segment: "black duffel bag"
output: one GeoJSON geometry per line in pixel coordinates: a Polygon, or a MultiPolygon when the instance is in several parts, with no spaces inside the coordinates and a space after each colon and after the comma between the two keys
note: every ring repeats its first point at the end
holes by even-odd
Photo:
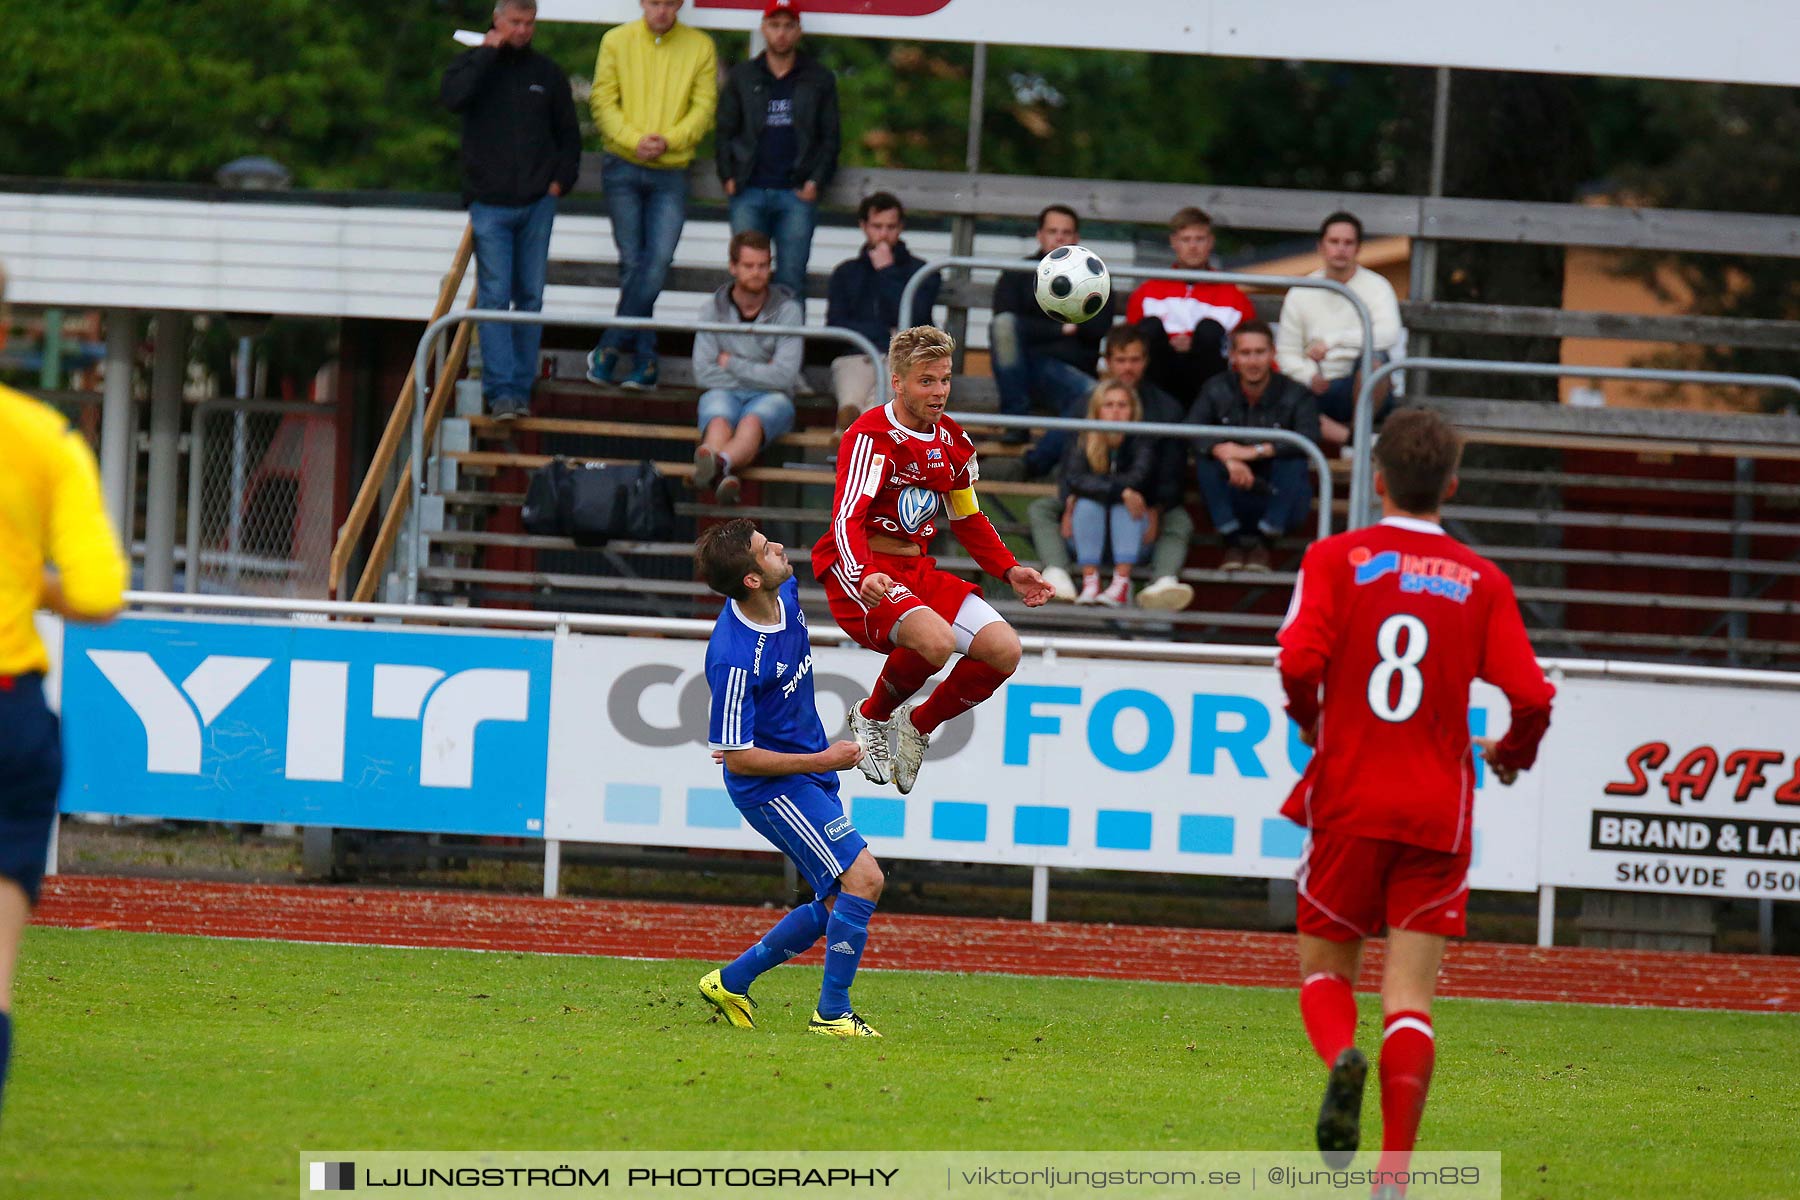
{"type": "Polygon", "coordinates": [[[580,546],[600,546],[611,540],[660,541],[672,536],[674,525],[673,499],[669,485],[648,459],[635,465],[572,465],[560,457],[534,472],[528,487],[522,514],[524,529],[533,534],[571,537],[580,546]]]}

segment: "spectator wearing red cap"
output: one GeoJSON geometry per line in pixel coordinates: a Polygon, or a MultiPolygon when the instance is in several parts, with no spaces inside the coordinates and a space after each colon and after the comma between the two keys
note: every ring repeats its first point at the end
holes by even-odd
{"type": "Polygon", "coordinates": [[[805,302],[807,268],[820,196],[836,172],[840,145],[839,111],[834,73],[797,49],[801,33],[799,0],[770,0],[765,7],[761,30],[767,48],[761,55],[733,66],[719,100],[716,145],[717,171],[730,201],[730,221],[733,234],[754,230],[770,236],[775,246],[774,281],[805,302]]]}

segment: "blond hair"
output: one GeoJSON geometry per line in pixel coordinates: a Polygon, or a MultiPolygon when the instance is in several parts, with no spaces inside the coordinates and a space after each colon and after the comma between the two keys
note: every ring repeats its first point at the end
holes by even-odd
{"type": "MultiPolygon", "coordinates": [[[[1122,442],[1123,434],[1088,431],[1080,434],[1081,444],[1090,469],[1098,474],[1108,472],[1110,463],[1110,450],[1122,442]]],[[[1130,401],[1130,420],[1134,422],[1142,419],[1141,401],[1135,389],[1113,379],[1103,379],[1089,394],[1086,410],[1087,420],[1098,420],[1101,408],[1107,396],[1114,392],[1123,392],[1130,401]]]]}
{"type": "Polygon", "coordinates": [[[923,325],[897,331],[890,340],[888,355],[890,369],[897,378],[905,378],[913,367],[924,362],[953,357],[956,341],[947,333],[933,326],[923,325]]]}

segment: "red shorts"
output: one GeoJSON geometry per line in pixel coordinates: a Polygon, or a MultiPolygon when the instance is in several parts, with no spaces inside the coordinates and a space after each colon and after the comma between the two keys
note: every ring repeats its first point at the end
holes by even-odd
{"type": "Polygon", "coordinates": [[[895,584],[884,599],[873,606],[845,591],[834,572],[828,572],[821,581],[834,619],[858,644],[886,655],[896,649],[891,636],[903,615],[917,608],[928,608],[953,624],[966,597],[981,590],[977,584],[936,568],[934,559],[928,556],[897,556],[875,553],[864,574],[881,573],[890,576],[895,584]]]}
{"type": "Polygon", "coordinates": [[[1471,858],[1468,847],[1459,852],[1436,851],[1395,841],[1361,837],[1333,830],[1313,831],[1298,876],[1298,928],[1301,933],[1341,942],[1379,935],[1383,927],[1447,936],[1462,936],[1466,930],[1467,876],[1471,858]]]}

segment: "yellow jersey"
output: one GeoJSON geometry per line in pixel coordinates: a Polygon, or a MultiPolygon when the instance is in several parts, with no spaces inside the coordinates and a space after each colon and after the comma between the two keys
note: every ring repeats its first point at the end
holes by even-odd
{"type": "Polygon", "coordinates": [[[19,392],[0,385],[0,677],[48,670],[50,660],[33,624],[33,614],[42,604],[46,565],[57,569],[67,608],[73,616],[105,617],[121,607],[128,567],[102,501],[97,464],[87,444],[54,409],[19,392]]]}

